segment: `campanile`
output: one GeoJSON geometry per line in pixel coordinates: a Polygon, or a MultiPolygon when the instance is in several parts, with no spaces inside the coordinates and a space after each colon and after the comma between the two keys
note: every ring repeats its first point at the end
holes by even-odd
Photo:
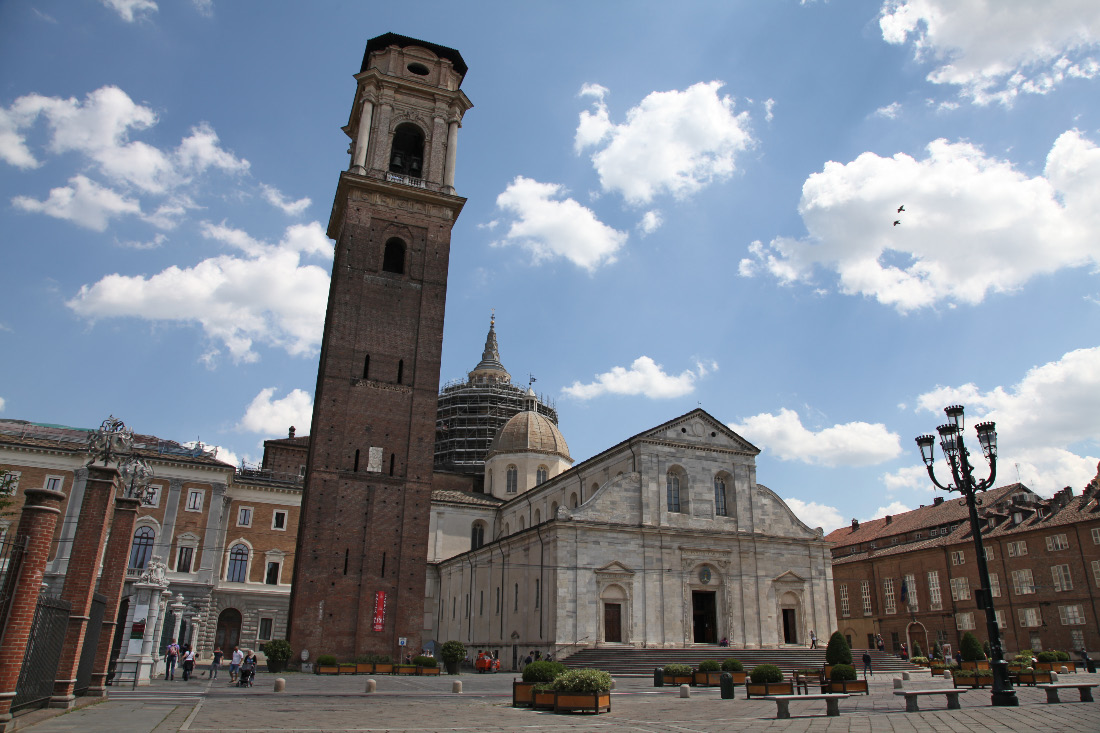
{"type": "Polygon", "coordinates": [[[340,175],[327,233],[336,243],[317,382],[296,556],[289,628],[295,655],[307,649],[311,661],[321,654],[333,654],[343,661],[364,653],[405,654],[397,642],[405,637],[409,652],[419,653],[424,622],[425,580],[434,441],[451,229],[464,204],[454,188],[458,127],[471,102],[459,88],[468,67],[456,50],[390,33],[368,41],[348,123],[350,166],[340,175]]]}

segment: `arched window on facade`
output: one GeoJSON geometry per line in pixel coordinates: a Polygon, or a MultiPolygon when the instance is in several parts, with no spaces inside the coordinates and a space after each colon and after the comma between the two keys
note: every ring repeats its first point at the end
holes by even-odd
{"type": "Polygon", "coordinates": [[[141,569],[145,568],[151,556],[153,546],[155,537],[155,533],[153,529],[146,526],[138,528],[134,534],[129,564],[129,568],[141,569]]]}
{"type": "Polygon", "coordinates": [[[534,514],[534,524],[538,524],[542,522],[541,515],[541,510],[536,507],[534,514]]]}
{"type": "Polygon", "coordinates": [[[394,133],[390,159],[389,172],[396,174],[418,178],[422,177],[424,142],[424,135],[416,124],[405,123],[398,126],[394,133]]]}
{"type": "Polygon", "coordinates": [[[548,480],[548,467],[544,465],[540,465],[537,469],[536,476],[536,485],[540,485],[548,480]]]}
{"type": "Polygon", "coordinates": [[[666,503],[668,512],[672,512],[679,513],[681,510],[680,495],[680,487],[681,483],[679,475],[670,471],[666,477],[666,503]]]}
{"type": "Polygon", "coordinates": [[[556,501],[552,503],[551,508],[549,519],[555,519],[557,515],[557,511],[559,507],[559,505],[556,501]]]}
{"type": "Polygon", "coordinates": [[[514,465],[508,465],[506,472],[506,493],[517,493],[518,487],[518,468],[514,465]]]}
{"type": "Polygon", "coordinates": [[[472,524],[471,533],[471,549],[474,550],[478,549],[484,545],[485,525],[482,521],[477,521],[472,524]]]}
{"type": "Polygon", "coordinates": [[[726,497],[726,484],[723,477],[717,476],[714,481],[714,488],[715,514],[719,516],[728,516],[726,497]]]}
{"type": "Polygon", "coordinates": [[[574,491],[570,496],[570,508],[574,509],[578,507],[578,500],[577,495],[574,491]]]}
{"type": "Polygon", "coordinates": [[[404,242],[397,238],[392,238],[386,242],[383,260],[383,271],[398,274],[404,274],[405,266],[406,247],[404,242]]]}
{"type": "Polygon", "coordinates": [[[525,518],[521,516],[520,518],[519,516],[519,530],[523,531],[526,527],[526,525],[525,518]]]}
{"type": "Polygon", "coordinates": [[[247,581],[247,568],[249,556],[249,550],[247,546],[242,543],[238,543],[231,548],[226,578],[227,582],[238,582],[242,583],[247,581]]]}

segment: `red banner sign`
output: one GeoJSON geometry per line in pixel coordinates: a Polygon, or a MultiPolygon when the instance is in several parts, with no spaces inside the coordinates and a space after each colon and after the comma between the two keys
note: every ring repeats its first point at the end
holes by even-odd
{"type": "Polygon", "coordinates": [[[384,627],[386,602],[386,592],[382,591],[377,591],[375,595],[375,605],[373,619],[373,631],[378,632],[382,631],[384,627]]]}

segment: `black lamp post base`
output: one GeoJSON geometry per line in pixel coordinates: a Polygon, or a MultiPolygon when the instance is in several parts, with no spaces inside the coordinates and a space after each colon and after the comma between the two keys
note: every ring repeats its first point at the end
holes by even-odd
{"type": "Polygon", "coordinates": [[[991,696],[992,706],[1019,706],[1019,700],[1014,689],[1006,690],[994,691],[991,696]]]}

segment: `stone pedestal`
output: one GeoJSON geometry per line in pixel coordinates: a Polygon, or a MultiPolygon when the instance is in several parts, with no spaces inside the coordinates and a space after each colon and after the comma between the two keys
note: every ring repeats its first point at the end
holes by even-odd
{"type": "Polygon", "coordinates": [[[164,606],[164,596],[168,595],[164,563],[155,556],[149,561],[146,571],[135,585],[126,623],[122,631],[124,635],[115,674],[117,686],[135,686],[148,685],[155,674],[157,659],[153,657],[155,640],[159,637],[164,606]]]}

